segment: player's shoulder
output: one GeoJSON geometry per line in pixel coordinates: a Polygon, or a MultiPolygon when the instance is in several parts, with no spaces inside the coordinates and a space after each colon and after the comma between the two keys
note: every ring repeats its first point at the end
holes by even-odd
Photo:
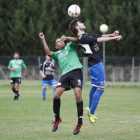
{"type": "Polygon", "coordinates": [[[65,49],[67,49],[67,47],[75,45],[77,45],[77,42],[70,41],[70,42],[66,44],[65,49]]]}
{"type": "Polygon", "coordinates": [[[16,59],[11,59],[10,62],[15,60],[16,59]]]}
{"type": "Polygon", "coordinates": [[[62,51],[61,50],[59,51],[53,52],[51,53],[58,54],[62,51]]]}
{"type": "Polygon", "coordinates": [[[10,62],[10,63],[14,63],[15,61],[15,59],[11,59],[10,62]]]}
{"type": "Polygon", "coordinates": [[[46,61],[44,61],[40,64],[42,65],[46,63],[46,61]]]}
{"type": "Polygon", "coordinates": [[[51,61],[49,62],[53,65],[55,64],[51,61]]]}
{"type": "Polygon", "coordinates": [[[83,33],[85,34],[80,34],[82,35],[78,36],[78,39],[81,39],[83,37],[89,36],[89,33],[83,33]]]}

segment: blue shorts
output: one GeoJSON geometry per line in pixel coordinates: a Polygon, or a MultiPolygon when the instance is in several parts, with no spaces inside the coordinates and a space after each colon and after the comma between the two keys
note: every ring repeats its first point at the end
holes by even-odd
{"type": "Polygon", "coordinates": [[[105,86],[105,75],[104,66],[102,62],[99,63],[90,67],[89,66],[89,70],[91,75],[91,84],[92,86],[104,88],[105,86]]]}
{"type": "Polygon", "coordinates": [[[48,85],[54,86],[58,85],[57,84],[55,79],[51,79],[53,80],[43,80],[42,86],[44,87],[42,88],[48,88],[50,86],[48,85]]]}

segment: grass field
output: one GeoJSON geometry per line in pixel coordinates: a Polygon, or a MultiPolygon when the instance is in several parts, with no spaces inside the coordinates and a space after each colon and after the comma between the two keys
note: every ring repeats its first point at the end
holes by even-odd
{"type": "MultiPolygon", "coordinates": [[[[14,95],[11,90],[9,85],[4,85],[0,84],[0,140],[132,140],[140,140],[140,88],[128,86],[124,87],[120,86],[107,87],[104,93],[101,98],[99,105],[96,111],[96,115],[98,118],[96,125],[92,125],[89,121],[87,116],[84,111],[83,125],[81,131],[77,136],[73,135],[73,130],[77,123],[77,113],[73,90],[65,92],[62,96],[61,101],[61,112],[62,122],[56,132],[51,132],[52,126],[52,120],[54,120],[52,105],[53,97],[52,88],[47,89],[47,99],[43,102],[41,92],[42,87],[35,84],[28,86],[23,86],[29,83],[25,82],[20,88],[20,97],[18,101],[13,101],[13,97],[14,95]]],[[[84,108],[88,106],[88,94],[91,86],[83,87],[83,94],[84,108]]]]}

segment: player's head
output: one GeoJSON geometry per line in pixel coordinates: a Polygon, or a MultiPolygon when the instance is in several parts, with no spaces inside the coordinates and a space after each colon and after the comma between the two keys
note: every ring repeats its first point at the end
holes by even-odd
{"type": "Polygon", "coordinates": [[[62,38],[56,38],[54,41],[55,48],[59,50],[62,50],[65,46],[64,40],[63,42],[61,39],[62,38]]]}
{"type": "Polygon", "coordinates": [[[86,27],[83,22],[82,24],[78,19],[74,19],[74,20],[70,22],[69,27],[69,28],[74,34],[78,34],[79,31],[84,31],[85,33],[86,27]]]}
{"type": "Polygon", "coordinates": [[[51,58],[47,55],[46,56],[46,61],[50,61],[51,58]]]}
{"type": "Polygon", "coordinates": [[[14,59],[19,59],[19,53],[20,52],[16,51],[14,53],[14,59]]]}

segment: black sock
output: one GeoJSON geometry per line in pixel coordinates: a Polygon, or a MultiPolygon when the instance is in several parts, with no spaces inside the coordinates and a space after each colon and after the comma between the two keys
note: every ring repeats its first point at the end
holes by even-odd
{"type": "Polygon", "coordinates": [[[15,94],[15,89],[16,88],[12,89],[15,94]]]}
{"type": "Polygon", "coordinates": [[[54,97],[53,104],[53,108],[55,119],[55,121],[59,121],[60,115],[60,99],[55,99],[54,97]]]}
{"type": "Polygon", "coordinates": [[[15,96],[18,96],[18,91],[15,90],[15,96]]]}
{"type": "Polygon", "coordinates": [[[77,103],[77,107],[78,119],[78,124],[81,125],[82,124],[83,112],[83,101],[79,102],[81,103],[77,103]]]}

